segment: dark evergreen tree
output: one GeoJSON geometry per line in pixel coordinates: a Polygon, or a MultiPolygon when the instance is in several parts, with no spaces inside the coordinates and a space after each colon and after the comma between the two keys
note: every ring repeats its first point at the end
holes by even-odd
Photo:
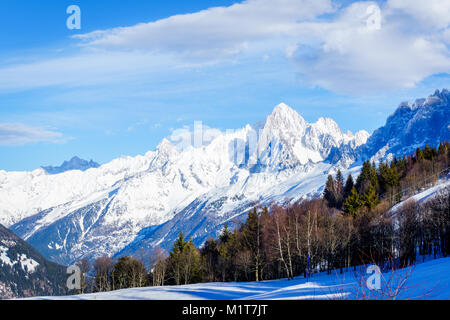
{"type": "Polygon", "coordinates": [[[362,207],[363,203],[355,187],[353,187],[350,194],[346,199],[343,206],[346,213],[354,217],[356,216],[361,207],[362,207]]]}
{"type": "Polygon", "coordinates": [[[371,164],[370,161],[365,161],[362,168],[361,172],[357,179],[356,186],[357,191],[361,194],[364,194],[369,186],[370,185],[374,186],[377,190],[378,186],[378,181],[376,169],[376,166],[371,164]]]}
{"type": "Polygon", "coordinates": [[[363,196],[363,203],[366,208],[370,211],[374,209],[379,203],[379,198],[375,188],[373,185],[369,185],[366,192],[363,196]]]}
{"type": "Polygon", "coordinates": [[[218,264],[219,274],[221,281],[237,281],[237,274],[235,264],[235,260],[237,249],[236,238],[235,234],[230,232],[226,223],[225,227],[220,236],[220,241],[218,251],[219,251],[218,264]]]}
{"type": "Polygon", "coordinates": [[[217,269],[218,271],[219,255],[219,250],[217,242],[213,238],[209,238],[206,242],[201,250],[201,254],[204,260],[206,276],[208,282],[215,282],[218,278],[217,269]]]}
{"type": "Polygon", "coordinates": [[[354,186],[354,182],[353,178],[351,174],[350,173],[346,181],[344,189],[344,200],[350,195],[352,190],[354,186]]]}
{"type": "Polygon", "coordinates": [[[263,255],[262,228],[260,219],[258,214],[256,208],[255,208],[249,212],[247,220],[242,229],[242,234],[243,246],[248,249],[252,256],[252,268],[254,272],[255,277],[253,278],[257,281],[261,281],[261,269],[263,265],[263,255]]]}
{"type": "Polygon", "coordinates": [[[334,199],[335,197],[335,202],[336,208],[341,209],[343,204],[344,198],[344,179],[341,170],[338,170],[335,181],[335,186],[334,191],[335,189],[335,194],[334,199]]]}
{"type": "Polygon", "coordinates": [[[225,224],[224,228],[219,238],[221,244],[227,243],[231,238],[232,237],[232,233],[229,231],[228,224],[225,224]]]}
{"type": "Polygon", "coordinates": [[[378,171],[378,178],[380,189],[381,194],[385,194],[389,191],[396,190],[398,189],[400,185],[398,172],[396,166],[390,166],[386,163],[380,163],[378,171]]]}
{"type": "Polygon", "coordinates": [[[336,207],[336,203],[337,203],[335,196],[336,195],[335,186],[335,182],[332,176],[330,175],[329,174],[328,178],[324,191],[324,198],[327,202],[329,207],[336,207]]]}
{"type": "Polygon", "coordinates": [[[200,281],[202,278],[202,271],[201,256],[198,250],[193,243],[192,240],[186,241],[182,232],[181,231],[173,246],[168,258],[168,263],[170,275],[172,279],[177,285],[194,283],[200,281]]]}
{"type": "Polygon", "coordinates": [[[424,155],[421,149],[419,148],[417,148],[415,157],[416,161],[420,162],[421,161],[424,159],[424,155]]]}

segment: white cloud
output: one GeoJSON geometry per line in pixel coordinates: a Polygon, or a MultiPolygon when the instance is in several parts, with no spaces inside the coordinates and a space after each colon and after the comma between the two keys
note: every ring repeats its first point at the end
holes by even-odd
{"type": "MultiPolygon", "coordinates": [[[[412,87],[427,77],[439,73],[450,73],[450,52],[443,39],[444,34],[448,29],[437,31],[431,27],[427,28],[423,27],[416,28],[418,22],[414,20],[416,16],[403,11],[397,0],[396,9],[392,9],[389,2],[381,11],[381,29],[375,30],[367,27],[367,8],[376,3],[370,2],[357,2],[344,9],[332,21],[306,23],[302,24],[303,35],[296,46],[295,54],[290,47],[287,55],[293,57],[304,82],[335,91],[356,94],[360,92],[367,92],[408,87],[412,87]],[[402,14],[403,19],[398,18],[402,14]]],[[[450,2],[441,0],[440,5],[450,7],[450,2]]]]}
{"type": "Polygon", "coordinates": [[[87,34],[74,36],[76,38],[82,40],[85,46],[92,47],[147,50],[180,54],[188,58],[214,59],[232,56],[247,48],[254,42],[271,40],[286,36],[291,36],[296,33],[296,26],[298,21],[304,21],[334,11],[330,0],[249,0],[227,7],[216,7],[190,14],[178,15],[153,22],[139,24],[134,26],[117,28],[92,32],[87,34]]]}
{"type": "Polygon", "coordinates": [[[415,20],[428,27],[432,27],[440,29],[443,28],[448,28],[450,24],[450,1],[446,0],[429,0],[425,1],[421,0],[389,0],[386,9],[393,15],[397,13],[400,15],[407,14],[414,18],[415,20]]]}
{"type": "Polygon", "coordinates": [[[42,142],[59,143],[64,142],[63,137],[61,133],[37,127],[28,126],[24,124],[18,123],[0,123],[0,145],[22,145],[32,143],[42,142]]]}

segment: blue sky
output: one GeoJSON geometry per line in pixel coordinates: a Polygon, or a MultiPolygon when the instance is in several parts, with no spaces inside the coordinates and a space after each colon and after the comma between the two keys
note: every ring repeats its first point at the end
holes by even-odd
{"type": "Polygon", "coordinates": [[[2,43],[0,54],[0,170],[31,170],[44,165],[56,165],[75,155],[104,163],[122,155],[138,155],[154,149],[163,138],[171,135],[174,130],[188,126],[200,120],[207,126],[223,130],[242,127],[264,119],[278,103],[285,102],[294,108],[308,121],[316,121],[318,117],[330,117],[337,121],[343,131],[364,129],[370,132],[382,125],[400,102],[427,96],[439,88],[449,87],[450,58],[450,3],[444,0],[430,0],[436,4],[414,0],[393,0],[374,2],[358,2],[323,0],[173,1],[122,1],[2,0],[0,12],[0,35],[2,43]],[[81,8],[81,30],[70,30],[66,27],[67,7],[74,4],[81,8]],[[379,10],[379,26],[366,22],[372,16],[369,6],[379,10]]]}

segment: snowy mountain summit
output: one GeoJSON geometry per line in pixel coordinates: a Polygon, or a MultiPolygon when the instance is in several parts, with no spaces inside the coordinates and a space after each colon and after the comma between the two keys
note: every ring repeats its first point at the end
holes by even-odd
{"type": "Polygon", "coordinates": [[[353,149],[366,142],[369,135],[366,131],[360,131],[355,136],[351,133],[343,134],[336,122],[328,118],[321,118],[315,123],[308,123],[294,110],[282,102],[274,110],[272,114],[268,116],[262,129],[259,133],[258,149],[260,157],[258,159],[260,163],[280,169],[289,167],[311,165],[322,162],[328,157],[332,148],[336,148],[344,146],[349,146],[353,149]],[[279,167],[282,163],[285,167],[279,167]]]}
{"type": "MultiPolygon", "coordinates": [[[[379,143],[372,142],[370,149],[364,145],[374,139],[365,131],[343,133],[333,119],[321,118],[315,123],[308,123],[293,109],[282,103],[262,122],[236,130],[219,133],[207,139],[204,131],[193,132],[194,143],[187,147],[180,148],[176,140],[164,139],[156,149],[142,156],[118,158],[102,166],[85,171],[74,170],[52,175],[41,169],[30,172],[0,172],[0,222],[25,239],[48,258],[62,264],[69,264],[86,256],[92,258],[102,255],[130,255],[160,246],[168,250],[181,230],[198,245],[211,236],[216,238],[226,222],[232,227],[244,219],[249,209],[257,203],[262,204],[293,202],[303,198],[316,196],[322,192],[327,175],[341,169],[346,173],[359,171],[358,167],[351,167],[360,154],[366,153],[372,156],[379,152],[378,145],[385,146],[384,140],[379,143]],[[198,139],[208,140],[198,143],[198,139]]],[[[391,141],[398,130],[406,130],[404,126],[384,132],[387,141],[391,141]]],[[[434,108],[441,108],[441,104],[430,100],[427,109],[434,115],[434,108]]]]}

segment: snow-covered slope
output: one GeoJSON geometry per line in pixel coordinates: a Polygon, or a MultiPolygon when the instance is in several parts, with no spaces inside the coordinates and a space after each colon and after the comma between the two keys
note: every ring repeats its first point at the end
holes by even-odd
{"type": "Polygon", "coordinates": [[[392,207],[390,211],[393,215],[394,214],[408,202],[413,201],[419,204],[423,204],[433,199],[440,194],[445,192],[449,193],[450,187],[450,175],[447,175],[446,177],[440,180],[433,186],[420,192],[401,202],[392,207]]]}
{"type": "MultiPolygon", "coordinates": [[[[75,296],[33,298],[37,300],[239,300],[303,300],[358,299],[361,282],[364,286],[366,276],[364,268],[357,272],[348,271],[342,274],[336,273],[329,275],[323,273],[314,275],[308,284],[302,276],[291,280],[277,280],[260,282],[236,283],[208,283],[180,286],[154,287],[128,289],[103,293],[98,293],[75,296]]],[[[410,275],[405,284],[404,288],[397,298],[402,299],[419,299],[450,300],[450,258],[441,259],[428,261],[411,268],[396,272],[393,277],[389,272],[382,275],[382,286],[392,278],[393,288],[408,274],[410,275]]],[[[370,297],[377,299],[376,292],[369,293],[368,289],[363,286],[362,290],[370,297]]]]}
{"type": "Polygon", "coordinates": [[[324,175],[339,168],[346,169],[350,163],[337,161],[333,164],[326,161],[332,149],[344,146],[353,150],[365,142],[370,134],[362,131],[355,135],[342,133],[334,120],[321,118],[315,123],[308,123],[294,110],[284,104],[279,104],[263,123],[219,135],[207,145],[198,148],[190,147],[180,151],[165,138],[155,150],[143,156],[119,158],[98,168],[92,168],[85,171],[69,171],[51,176],[41,169],[30,172],[0,172],[0,223],[11,226],[13,231],[28,241],[46,256],[56,262],[68,264],[84,256],[92,257],[104,254],[113,255],[120,251],[131,252],[138,248],[170,245],[181,229],[199,245],[208,236],[216,236],[226,222],[231,224],[242,216],[255,202],[266,203],[274,201],[282,202],[287,199],[294,201],[320,192],[325,180],[324,175]]]}

